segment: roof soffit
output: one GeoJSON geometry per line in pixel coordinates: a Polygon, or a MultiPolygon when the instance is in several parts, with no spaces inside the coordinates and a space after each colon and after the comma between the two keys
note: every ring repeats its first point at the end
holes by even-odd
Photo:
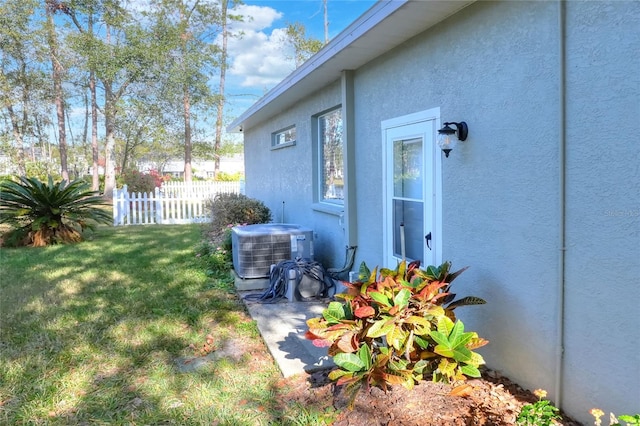
{"type": "Polygon", "coordinates": [[[249,108],[228,127],[228,131],[240,131],[243,127],[248,128],[269,118],[323,87],[339,79],[343,70],[351,69],[355,70],[431,27],[472,3],[475,0],[461,1],[442,1],[387,0],[378,2],[300,67],[294,71],[249,108]]]}

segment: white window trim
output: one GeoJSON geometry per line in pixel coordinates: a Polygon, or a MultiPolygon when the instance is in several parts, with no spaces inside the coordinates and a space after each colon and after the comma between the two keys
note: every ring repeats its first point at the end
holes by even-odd
{"type": "MultiPolygon", "coordinates": [[[[344,214],[345,199],[336,200],[326,199],[322,195],[323,172],[324,166],[321,164],[323,143],[321,139],[319,122],[322,117],[339,110],[343,110],[341,104],[312,116],[312,126],[314,150],[314,168],[313,172],[314,194],[313,193],[314,201],[312,208],[317,211],[330,214],[339,215],[344,214]]],[[[344,155],[344,135],[343,133],[343,157],[344,155]]]]}
{"type": "MultiPolygon", "coordinates": [[[[442,198],[442,153],[435,143],[434,143],[431,149],[435,150],[434,157],[434,172],[433,181],[434,189],[433,200],[435,204],[434,215],[435,231],[439,237],[432,238],[436,263],[441,264],[443,255],[442,198]]],[[[424,121],[435,120],[435,129],[441,128],[440,107],[430,109],[382,121],[381,124],[381,138],[383,158],[382,170],[387,170],[386,148],[385,144],[386,140],[385,134],[386,130],[390,128],[408,125],[424,121]]],[[[388,192],[386,181],[383,187],[383,200],[387,200],[388,192]]],[[[388,213],[385,208],[383,215],[383,226],[386,226],[388,213]]],[[[383,247],[387,247],[387,232],[383,232],[383,247]]],[[[433,141],[437,141],[437,134],[433,141]]]]}
{"type": "Polygon", "coordinates": [[[271,150],[279,149],[296,145],[297,139],[297,130],[295,125],[291,125],[272,133],[271,136],[271,150]],[[278,135],[279,135],[288,131],[292,129],[296,129],[296,139],[285,143],[279,144],[277,143],[278,135]]]}

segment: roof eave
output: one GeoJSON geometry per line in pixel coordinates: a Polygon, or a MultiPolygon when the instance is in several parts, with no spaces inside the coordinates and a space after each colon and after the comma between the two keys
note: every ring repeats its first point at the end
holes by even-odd
{"type": "Polygon", "coordinates": [[[241,132],[246,128],[258,123],[289,107],[306,96],[314,92],[323,86],[339,79],[342,71],[348,69],[356,69],[450,16],[475,1],[433,1],[383,0],[374,5],[302,65],[286,77],[230,124],[226,130],[230,132],[241,132]]]}

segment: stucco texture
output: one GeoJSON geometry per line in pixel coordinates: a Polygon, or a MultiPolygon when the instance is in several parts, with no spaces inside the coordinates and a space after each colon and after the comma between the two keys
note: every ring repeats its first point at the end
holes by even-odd
{"type": "Polygon", "coordinates": [[[312,137],[312,116],[340,105],[340,84],[337,82],[329,87],[324,88],[315,95],[261,124],[245,131],[245,157],[246,195],[262,200],[272,213],[274,222],[295,223],[314,229],[314,259],[320,261],[328,268],[342,268],[344,261],[346,241],[340,207],[331,212],[321,211],[313,207],[316,203],[313,192],[314,152],[312,137]],[[296,145],[273,149],[271,145],[271,134],[293,125],[296,126],[296,145]]]}
{"type": "MultiPolygon", "coordinates": [[[[555,4],[546,3],[528,4],[514,2],[503,4],[476,4],[408,43],[400,49],[379,59],[356,74],[357,157],[367,164],[380,164],[382,160],[376,123],[397,116],[436,107],[441,107],[442,121],[466,121],[469,126],[469,139],[442,161],[443,260],[451,260],[455,268],[471,266],[456,282],[457,294],[481,296],[489,302],[486,306],[460,309],[460,318],[492,343],[482,350],[489,365],[517,378],[528,388],[544,387],[552,392],[556,334],[556,314],[558,202],[557,142],[558,138],[558,52],[555,4]]],[[[368,259],[380,259],[380,233],[366,233],[370,229],[381,229],[382,216],[369,214],[359,216],[360,255],[368,259]]],[[[358,205],[376,205],[368,211],[382,211],[381,175],[369,168],[357,170],[357,182],[381,182],[358,187],[358,205]]]]}
{"type": "Polygon", "coordinates": [[[564,405],[574,412],[593,405],[614,413],[640,413],[640,144],[638,138],[638,125],[640,118],[640,2],[567,2],[567,9],[567,110],[567,160],[566,177],[567,187],[565,351],[564,381],[567,392],[564,405]]]}
{"type": "MultiPolygon", "coordinates": [[[[542,388],[575,419],[591,424],[590,407],[618,413],[637,413],[640,409],[640,149],[636,130],[640,119],[640,2],[566,2],[564,39],[559,2],[477,2],[397,48],[354,71],[355,165],[358,249],[355,267],[363,260],[371,266],[381,265],[383,253],[383,148],[380,126],[382,121],[440,107],[441,121],[467,121],[470,137],[442,161],[442,235],[443,259],[452,261],[455,268],[471,266],[453,285],[457,294],[484,297],[487,305],[461,308],[457,313],[466,326],[491,342],[480,351],[489,365],[530,389],[542,388]]],[[[313,208],[313,145],[311,139],[311,116],[340,103],[338,81],[245,134],[247,194],[265,200],[276,216],[285,199],[285,221],[308,225],[318,232],[322,257],[334,266],[343,258],[345,240],[339,217],[313,208]],[[297,146],[271,151],[269,133],[292,124],[298,126],[297,146]]]]}

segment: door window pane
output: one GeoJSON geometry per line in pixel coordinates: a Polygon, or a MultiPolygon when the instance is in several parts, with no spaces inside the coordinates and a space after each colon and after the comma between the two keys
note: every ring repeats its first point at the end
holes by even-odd
{"type": "Polygon", "coordinates": [[[393,248],[395,257],[402,258],[402,244],[401,229],[400,225],[404,223],[404,235],[405,255],[408,261],[418,260],[424,262],[423,255],[424,248],[423,221],[423,203],[421,202],[394,199],[393,202],[393,248]]]}
{"type": "Polygon", "coordinates": [[[423,191],[422,174],[423,176],[423,165],[422,138],[417,138],[406,140],[396,140],[393,145],[394,153],[393,171],[394,177],[394,197],[418,199],[422,199],[423,191]]]}

